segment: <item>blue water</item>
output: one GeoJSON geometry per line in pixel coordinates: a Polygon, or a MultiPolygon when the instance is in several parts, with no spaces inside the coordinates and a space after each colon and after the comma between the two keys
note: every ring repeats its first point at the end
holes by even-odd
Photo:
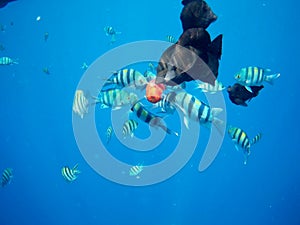
{"type": "MultiPolygon", "coordinates": [[[[254,98],[247,107],[233,105],[224,91],[228,124],[240,127],[252,137],[260,131],[264,134],[261,141],[254,146],[247,165],[243,164],[243,152],[237,152],[230,138],[226,135],[219,153],[209,168],[202,172],[198,172],[198,165],[208,140],[209,130],[201,126],[200,140],[194,154],[185,166],[171,178],[156,184],[138,187],[118,184],[107,179],[97,173],[82,156],[73,133],[72,120],[72,110],[73,98],[79,82],[85,71],[80,68],[83,62],[90,64],[109,50],[130,42],[148,40],[165,40],[166,35],[179,36],[182,32],[179,17],[182,6],[179,0],[149,1],[85,1],[26,1],[20,0],[0,9],[0,22],[5,28],[0,33],[0,42],[5,48],[0,55],[18,59],[20,64],[0,67],[1,102],[0,119],[1,123],[0,136],[0,171],[10,166],[14,171],[14,176],[10,184],[0,190],[0,225],[41,224],[70,225],[131,225],[135,224],[152,225],[176,225],[199,224],[203,225],[226,224],[288,224],[293,225],[300,224],[300,190],[299,114],[297,93],[300,80],[298,76],[299,28],[299,4],[291,1],[230,1],[207,1],[219,19],[207,28],[212,38],[223,33],[223,52],[219,70],[219,79],[228,86],[234,83],[233,75],[242,67],[255,65],[271,69],[282,74],[273,87],[267,83],[258,97],[254,98]],[[77,162],[81,173],[73,183],[67,183],[60,174],[61,167],[66,165],[73,167],[77,162]],[[105,36],[103,28],[109,25],[122,32],[113,45],[109,44],[109,37],[105,36]],[[46,66],[50,69],[49,75],[42,71],[46,66]],[[45,32],[49,33],[48,41],[44,41],[45,32]],[[41,17],[40,21],[36,20],[37,16],[41,17]]],[[[107,148],[115,157],[125,162],[134,164],[143,163],[147,165],[163,160],[172,153],[177,137],[168,135],[157,150],[145,153],[132,151],[125,147],[113,136],[107,148]]],[[[96,117],[99,136],[105,141],[105,132],[110,123],[110,111],[96,108],[96,117]]],[[[165,118],[172,129],[180,132],[180,121],[175,115],[173,119],[165,118]]],[[[137,136],[147,136],[148,128],[144,123],[137,131],[137,136]]],[[[167,167],[161,169],[161,173],[166,173],[167,167]]],[[[142,181],[143,171],[140,175],[142,181]]]]}

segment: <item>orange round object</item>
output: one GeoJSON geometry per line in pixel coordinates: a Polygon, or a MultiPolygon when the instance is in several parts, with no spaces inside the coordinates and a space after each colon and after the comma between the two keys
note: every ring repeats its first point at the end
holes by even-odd
{"type": "Polygon", "coordinates": [[[156,85],[155,80],[152,80],[147,84],[146,89],[146,97],[149,102],[156,103],[161,100],[163,91],[165,90],[165,86],[162,84],[157,84],[156,85]]]}

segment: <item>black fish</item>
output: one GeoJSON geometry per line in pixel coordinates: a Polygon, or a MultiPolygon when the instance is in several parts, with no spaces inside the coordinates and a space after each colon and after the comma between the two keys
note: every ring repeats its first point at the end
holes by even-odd
{"type": "Polygon", "coordinates": [[[18,1],[16,0],[0,0],[0,8],[2,8],[6,6],[9,2],[18,1]]]}
{"type": "Polygon", "coordinates": [[[177,43],[166,50],[161,57],[157,69],[156,83],[164,83],[172,86],[177,85],[185,81],[198,80],[214,85],[214,83],[218,75],[219,60],[222,52],[222,35],[220,35],[211,42],[209,33],[204,28],[192,28],[185,31],[180,37],[177,43]]]}
{"type": "Polygon", "coordinates": [[[202,28],[206,29],[212,22],[216,21],[217,17],[205,1],[201,0],[183,0],[182,3],[184,6],[181,13],[180,17],[182,24],[183,30],[185,31],[190,28],[202,28]]]}
{"type": "Polygon", "coordinates": [[[229,92],[229,97],[232,103],[236,104],[237,105],[248,106],[246,103],[246,101],[250,101],[253,97],[256,97],[259,93],[259,91],[264,87],[263,85],[259,86],[250,86],[252,93],[249,91],[243,86],[237,83],[236,83],[231,87],[230,85],[227,89],[228,94],[229,92]]]}

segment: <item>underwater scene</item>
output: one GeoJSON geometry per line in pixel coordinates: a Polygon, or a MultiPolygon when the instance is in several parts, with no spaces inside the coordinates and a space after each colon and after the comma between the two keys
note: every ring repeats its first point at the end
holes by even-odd
{"type": "Polygon", "coordinates": [[[300,225],[300,149],[299,144],[300,106],[296,95],[300,80],[298,76],[300,31],[299,2],[268,0],[240,1],[188,0],[74,1],[0,0],[0,80],[2,105],[0,111],[0,225],[33,225],[38,224],[61,225],[243,225],[263,224],[272,225],[300,225]]]}

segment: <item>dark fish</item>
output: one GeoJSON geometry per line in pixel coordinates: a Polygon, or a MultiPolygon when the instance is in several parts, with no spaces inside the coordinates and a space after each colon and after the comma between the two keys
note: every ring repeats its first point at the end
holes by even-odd
{"type": "Polygon", "coordinates": [[[236,83],[231,87],[230,85],[227,89],[228,94],[229,92],[229,97],[232,103],[236,104],[237,105],[248,106],[246,103],[246,101],[250,101],[253,97],[256,97],[259,93],[259,91],[264,87],[263,85],[259,86],[250,86],[252,93],[249,91],[243,86],[237,83],[236,83]]]}
{"type": "Polygon", "coordinates": [[[0,0],[0,8],[1,8],[5,7],[9,2],[17,1],[15,0],[0,0]]]}
{"type": "Polygon", "coordinates": [[[222,52],[222,35],[217,36],[211,43],[210,34],[203,28],[192,28],[185,31],[180,37],[176,45],[173,45],[166,50],[163,54],[158,65],[156,83],[164,83],[173,86],[177,85],[185,81],[198,80],[214,85],[216,79],[218,75],[219,60],[222,52]]]}
{"type": "Polygon", "coordinates": [[[202,28],[206,29],[212,22],[216,21],[217,17],[205,1],[199,0],[183,0],[182,3],[184,7],[181,13],[180,17],[182,24],[183,29],[184,31],[190,28],[202,28]]]}

